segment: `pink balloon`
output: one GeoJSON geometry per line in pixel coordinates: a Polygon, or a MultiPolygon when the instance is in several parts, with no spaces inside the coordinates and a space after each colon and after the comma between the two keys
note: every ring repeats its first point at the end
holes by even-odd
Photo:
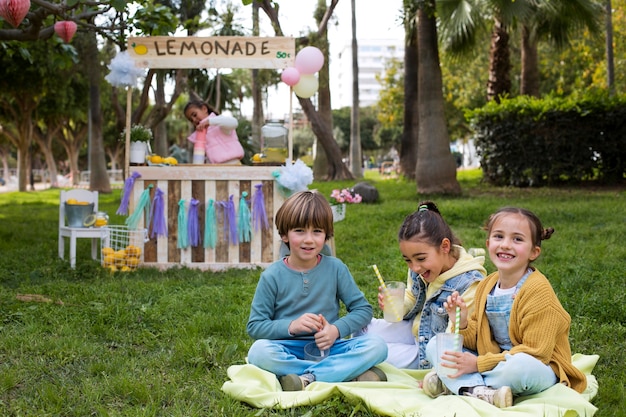
{"type": "Polygon", "coordinates": [[[313,74],[321,69],[324,63],[324,56],[320,49],[311,46],[307,46],[298,52],[295,59],[295,66],[298,71],[302,74],[313,74]]]}
{"type": "Polygon", "coordinates": [[[54,24],[54,29],[57,34],[68,44],[76,32],[77,28],[77,24],[72,21],[59,21],[54,24]]]}
{"type": "Polygon", "coordinates": [[[18,27],[25,17],[29,10],[30,6],[30,0],[0,0],[0,16],[13,26],[18,27]]]}
{"type": "Polygon", "coordinates": [[[287,67],[281,74],[281,80],[286,84],[292,87],[297,84],[300,80],[300,73],[296,68],[292,67],[287,67]]]}

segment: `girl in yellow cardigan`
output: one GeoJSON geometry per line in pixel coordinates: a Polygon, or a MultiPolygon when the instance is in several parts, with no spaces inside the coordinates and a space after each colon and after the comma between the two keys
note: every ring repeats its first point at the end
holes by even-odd
{"type": "MultiPolygon", "coordinates": [[[[458,293],[453,293],[444,305],[450,317],[455,317],[456,306],[460,308],[460,333],[464,338],[464,352],[446,351],[441,359],[452,362],[448,367],[458,371],[448,377],[431,370],[425,377],[423,383],[424,392],[432,397],[447,393],[470,396],[484,400],[500,408],[509,407],[513,402],[513,396],[534,394],[543,391],[557,383],[562,383],[581,393],[586,387],[586,379],[583,373],[572,365],[569,341],[570,317],[562,306],[549,282],[543,274],[529,264],[541,254],[541,241],[550,237],[554,229],[543,229],[540,221],[534,213],[521,208],[505,207],[490,216],[486,227],[488,234],[486,243],[489,256],[497,270],[480,283],[476,291],[473,314],[468,318],[466,302],[458,293]]],[[[437,361],[434,343],[429,343],[426,354],[437,361]]]]}

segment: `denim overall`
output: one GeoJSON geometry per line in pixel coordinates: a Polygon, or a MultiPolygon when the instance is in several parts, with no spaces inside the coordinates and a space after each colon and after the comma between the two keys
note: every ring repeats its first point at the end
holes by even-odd
{"type": "MultiPolygon", "coordinates": [[[[495,368],[482,374],[478,372],[462,375],[457,378],[450,378],[444,375],[439,375],[440,379],[449,390],[458,394],[460,388],[485,385],[497,388],[508,385],[514,395],[528,395],[540,392],[556,384],[557,378],[550,366],[545,364],[528,354],[521,352],[513,355],[505,353],[505,361],[500,362],[495,368]]],[[[516,289],[513,295],[507,294],[499,296],[488,295],[485,311],[493,337],[504,352],[511,349],[512,345],[509,335],[509,327],[510,315],[516,294],[533,270],[529,269],[516,285],[516,289]]],[[[430,343],[428,349],[428,357],[436,357],[435,349],[435,343],[430,343]]],[[[466,352],[470,350],[462,349],[466,352]]]]}
{"type": "Polygon", "coordinates": [[[438,291],[433,294],[429,299],[426,299],[427,286],[417,273],[411,272],[411,276],[413,283],[411,290],[416,297],[416,302],[413,308],[404,316],[404,320],[410,320],[416,317],[417,313],[421,311],[419,331],[416,340],[419,347],[418,357],[414,360],[412,368],[421,369],[429,369],[435,365],[427,359],[426,350],[426,346],[431,339],[438,333],[445,332],[448,325],[448,315],[443,304],[454,291],[458,291],[461,295],[473,284],[477,281],[481,280],[485,277],[477,270],[471,270],[451,278],[445,281],[438,291]]]}

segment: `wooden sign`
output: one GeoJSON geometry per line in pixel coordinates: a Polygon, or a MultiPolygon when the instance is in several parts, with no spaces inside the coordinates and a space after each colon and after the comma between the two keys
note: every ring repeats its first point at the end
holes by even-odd
{"type": "Polygon", "coordinates": [[[293,65],[295,57],[295,38],[281,37],[242,37],[238,36],[200,37],[187,37],[155,36],[153,37],[131,37],[128,41],[128,55],[135,60],[138,66],[150,68],[257,68],[282,69],[293,65]]]}

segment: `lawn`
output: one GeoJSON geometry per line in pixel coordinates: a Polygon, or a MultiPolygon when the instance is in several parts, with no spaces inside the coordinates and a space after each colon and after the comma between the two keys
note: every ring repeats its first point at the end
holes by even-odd
{"type": "MultiPolygon", "coordinates": [[[[243,363],[251,340],[244,331],[249,308],[260,270],[233,270],[217,273],[178,268],[162,271],[144,268],[132,273],[110,273],[89,259],[88,241],[80,241],[76,270],[57,256],[58,189],[35,192],[0,194],[0,416],[301,416],[374,416],[363,405],[350,404],[341,396],[320,405],[289,410],[255,410],[222,394],[221,389],[229,365],[243,363]],[[49,300],[21,301],[19,294],[37,294],[49,300]]],[[[464,195],[458,197],[430,196],[466,247],[485,247],[482,226],[490,213],[504,205],[519,205],[535,211],[546,225],[557,230],[545,245],[536,266],[547,275],[572,318],[571,341],[573,352],[601,355],[594,372],[601,387],[593,402],[598,408],[598,417],[626,416],[626,368],[622,359],[626,334],[626,308],[624,303],[626,246],[626,194],[624,188],[595,187],[526,189],[496,188],[481,184],[478,171],[459,172],[464,195]]],[[[337,255],[347,264],[370,302],[375,305],[378,282],[370,266],[376,263],[386,279],[404,279],[406,271],[397,246],[396,233],[404,217],[416,208],[420,199],[413,183],[395,179],[373,180],[381,195],[380,204],[349,205],[345,221],[336,224],[337,255]]],[[[100,197],[100,208],[109,213],[113,224],[123,224],[124,218],[114,214],[121,199],[120,190],[100,197]]],[[[353,182],[313,183],[328,196],[332,189],[352,186],[353,182]]]]}

